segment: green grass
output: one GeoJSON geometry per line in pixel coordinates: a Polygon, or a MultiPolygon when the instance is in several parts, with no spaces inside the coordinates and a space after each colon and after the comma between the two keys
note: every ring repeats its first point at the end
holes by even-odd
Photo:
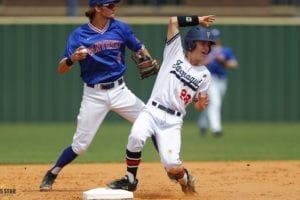
{"type": "MultiPolygon", "coordinates": [[[[224,123],[225,135],[217,139],[208,133],[205,137],[200,137],[196,123],[189,122],[184,124],[182,134],[182,148],[181,157],[183,161],[213,161],[246,160],[300,160],[300,123],[224,123]]],[[[0,164],[7,164],[34,163],[54,163],[63,149],[71,144],[73,134],[77,125],[73,123],[52,123],[12,124],[0,123],[0,164]]],[[[124,162],[124,158],[128,135],[130,130],[131,124],[127,123],[111,122],[104,122],[87,152],[83,155],[77,158],[74,162],[124,162]]],[[[143,161],[159,161],[159,157],[149,139],[143,150],[143,161]]]]}

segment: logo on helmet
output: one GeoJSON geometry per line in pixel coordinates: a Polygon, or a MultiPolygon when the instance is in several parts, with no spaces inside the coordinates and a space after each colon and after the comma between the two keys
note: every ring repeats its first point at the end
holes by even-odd
{"type": "Polygon", "coordinates": [[[207,32],[207,38],[210,38],[210,34],[211,36],[210,32],[207,32]]]}

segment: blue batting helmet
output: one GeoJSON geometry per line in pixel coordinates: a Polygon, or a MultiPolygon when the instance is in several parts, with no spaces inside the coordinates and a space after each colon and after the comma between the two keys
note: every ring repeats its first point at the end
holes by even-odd
{"type": "Polygon", "coordinates": [[[89,6],[92,7],[99,5],[107,4],[112,3],[118,3],[121,1],[119,0],[89,0],[89,6]]]}
{"type": "Polygon", "coordinates": [[[214,39],[215,39],[210,29],[199,26],[195,26],[191,28],[187,33],[184,40],[184,46],[187,51],[192,51],[195,49],[196,45],[195,41],[209,41],[211,44],[215,44],[214,39]]]}
{"type": "Polygon", "coordinates": [[[219,29],[215,28],[211,30],[211,32],[215,38],[216,39],[221,39],[221,35],[222,37],[221,32],[219,29]]]}

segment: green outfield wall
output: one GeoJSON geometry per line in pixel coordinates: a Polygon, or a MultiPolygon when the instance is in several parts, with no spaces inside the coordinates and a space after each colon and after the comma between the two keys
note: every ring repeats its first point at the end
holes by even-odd
{"type": "MultiPolygon", "coordinates": [[[[85,21],[85,19],[76,20],[68,19],[45,20],[41,19],[23,20],[15,20],[10,18],[6,20],[0,19],[0,55],[1,59],[0,76],[0,122],[58,121],[75,121],[79,109],[82,93],[82,83],[79,76],[78,64],[67,74],[61,75],[57,74],[57,65],[63,52],[66,40],[70,32],[79,24],[85,21]]],[[[300,121],[300,115],[300,25],[299,19],[271,19],[263,22],[258,20],[228,20],[219,21],[215,26],[220,28],[223,32],[224,44],[233,48],[239,62],[239,70],[229,72],[229,85],[223,108],[223,115],[224,121],[300,121]]],[[[154,57],[161,61],[165,38],[167,21],[163,18],[162,20],[155,19],[146,23],[141,19],[137,23],[129,21],[136,34],[144,43],[154,57]]],[[[131,52],[127,51],[127,60],[128,70],[125,76],[128,87],[140,97],[146,101],[150,94],[155,79],[139,80],[136,68],[129,58],[131,52]]],[[[197,120],[199,113],[193,110],[193,106],[189,106],[186,120],[197,120]]],[[[110,113],[107,120],[120,120],[117,115],[110,113]]],[[[186,33],[185,28],[181,32],[186,33]]]]}

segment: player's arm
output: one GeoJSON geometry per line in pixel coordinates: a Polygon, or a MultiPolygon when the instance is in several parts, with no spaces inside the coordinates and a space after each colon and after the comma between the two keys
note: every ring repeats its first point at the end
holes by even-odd
{"type": "Polygon", "coordinates": [[[138,68],[141,80],[142,79],[147,78],[158,73],[160,66],[157,61],[157,60],[152,58],[148,50],[143,46],[142,47],[139,51],[135,52],[132,52],[132,53],[131,57],[136,64],[138,68]]]}
{"type": "Polygon", "coordinates": [[[66,57],[61,60],[58,65],[58,72],[61,74],[68,72],[72,67],[75,61],[76,62],[82,60],[86,58],[88,54],[88,52],[86,48],[82,46],[76,49],[76,50],[70,57],[66,57]]]}
{"type": "Polygon", "coordinates": [[[142,44],[142,48],[136,52],[133,52],[137,54],[142,54],[151,58],[152,58],[147,48],[143,45],[142,44]]]}
{"type": "Polygon", "coordinates": [[[215,56],[216,61],[217,61],[221,64],[226,68],[231,69],[236,69],[238,67],[238,63],[236,59],[234,58],[228,58],[230,59],[226,58],[226,56],[222,53],[220,53],[215,56]]]}
{"type": "Polygon", "coordinates": [[[158,65],[157,60],[153,58],[152,57],[150,53],[147,48],[143,45],[142,44],[142,48],[136,52],[132,52],[132,57],[131,57],[135,62],[137,65],[141,64],[137,61],[138,57],[148,57],[151,61],[153,66],[154,65],[158,65]]]}
{"type": "Polygon", "coordinates": [[[226,67],[230,69],[234,69],[238,68],[238,64],[237,60],[233,59],[232,60],[228,60],[226,64],[226,67]]]}
{"type": "Polygon", "coordinates": [[[219,63],[220,61],[223,65],[224,66],[229,69],[233,69],[237,68],[238,64],[236,60],[234,59],[229,60],[223,59],[220,58],[219,61],[220,59],[219,63]]]}
{"type": "Polygon", "coordinates": [[[71,68],[73,66],[74,62],[73,62],[71,57],[67,58],[63,58],[59,63],[58,68],[58,72],[61,74],[68,72],[71,68]]]}
{"type": "Polygon", "coordinates": [[[238,67],[238,63],[231,49],[227,48],[225,48],[221,50],[216,55],[215,59],[225,67],[225,68],[230,69],[236,69],[238,67]]]}
{"type": "Polygon", "coordinates": [[[209,102],[209,98],[208,91],[211,79],[211,74],[209,72],[205,75],[202,76],[206,78],[201,82],[201,83],[199,87],[200,88],[199,90],[194,97],[194,103],[195,101],[194,108],[199,111],[204,110],[209,102]]]}
{"type": "Polygon", "coordinates": [[[212,23],[213,23],[216,18],[216,16],[214,15],[209,15],[205,16],[174,16],[169,19],[168,29],[167,34],[167,41],[171,40],[175,35],[179,33],[179,27],[192,26],[197,25],[201,25],[205,27],[207,27],[212,23]]]}

